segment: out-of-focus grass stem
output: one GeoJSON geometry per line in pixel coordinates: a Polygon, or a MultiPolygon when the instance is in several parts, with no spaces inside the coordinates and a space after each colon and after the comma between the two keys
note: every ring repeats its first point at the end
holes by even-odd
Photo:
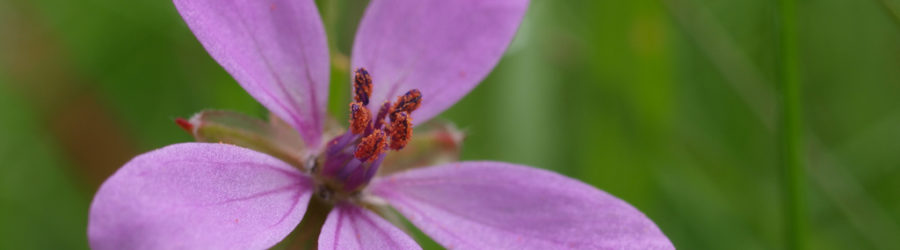
{"type": "Polygon", "coordinates": [[[898,3],[894,1],[884,0],[878,0],[879,3],[882,8],[891,18],[894,24],[900,26],[900,11],[896,8],[900,7],[898,3]]]}
{"type": "Polygon", "coordinates": [[[806,176],[804,156],[802,122],[801,85],[799,74],[799,69],[797,41],[797,0],[778,0],[777,16],[778,42],[778,78],[779,112],[780,116],[777,135],[781,154],[780,163],[784,170],[785,216],[788,249],[806,249],[807,222],[806,215],[806,176]]]}
{"type": "MultiPolygon", "coordinates": [[[[776,92],[767,82],[771,80],[764,76],[761,69],[755,67],[736,43],[734,38],[719,23],[708,9],[694,1],[686,0],[661,0],[682,30],[713,64],[726,79],[726,83],[734,90],[759,118],[767,129],[775,130],[775,118],[768,110],[774,110],[774,106],[768,106],[775,100],[776,92]]],[[[813,154],[810,159],[815,159],[816,171],[808,173],[811,183],[816,185],[835,206],[841,208],[841,212],[872,245],[879,249],[891,249],[891,243],[882,239],[888,239],[887,235],[899,235],[900,229],[892,219],[884,206],[875,200],[863,187],[862,182],[846,172],[848,166],[843,164],[830,153],[828,147],[811,129],[810,124],[806,124],[807,147],[813,154]]],[[[890,7],[886,1],[879,0],[886,7],[890,7]]]]}

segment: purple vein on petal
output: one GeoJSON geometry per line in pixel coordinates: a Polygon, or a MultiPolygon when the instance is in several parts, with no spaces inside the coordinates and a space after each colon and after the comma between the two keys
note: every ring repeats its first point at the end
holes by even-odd
{"type": "MultiPolygon", "coordinates": [[[[320,112],[316,112],[316,110],[319,110],[317,98],[316,94],[316,84],[308,84],[311,110],[314,110],[311,112],[312,122],[312,126],[319,128],[315,128],[320,134],[322,129],[320,126],[323,126],[323,123],[320,112]]],[[[311,76],[311,72],[308,67],[303,67],[306,72],[306,77],[309,82],[315,83],[311,76]]],[[[304,65],[307,65],[308,63],[306,52],[304,50],[303,57],[304,65]]],[[[318,148],[317,145],[307,145],[311,150],[315,150],[318,148]]],[[[309,143],[316,143],[314,142],[306,142],[309,143]]]]}
{"type": "Polygon", "coordinates": [[[332,249],[338,249],[337,244],[338,246],[338,242],[340,242],[340,235],[341,229],[343,225],[343,220],[344,216],[343,213],[338,213],[337,216],[338,216],[337,221],[336,229],[334,235],[334,240],[332,245],[333,245],[332,249]]]}
{"type": "Polygon", "coordinates": [[[290,207],[284,215],[275,223],[269,226],[270,228],[276,226],[280,224],[292,213],[289,212],[293,211],[300,202],[302,197],[305,193],[309,196],[309,192],[303,192],[303,190],[297,190],[297,191],[292,198],[294,201],[290,207]]]}
{"type": "MultiPolygon", "coordinates": [[[[458,239],[459,241],[464,242],[468,245],[474,244],[465,237],[462,237],[456,234],[451,230],[447,229],[441,221],[437,221],[426,215],[422,208],[429,208],[433,211],[441,206],[433,203],[434,199],[426,196],[411,194],[406,194],[406,196],[390,196],[392,202],[401,204],[410,210],[421,216],[418,217],[428,220],[431,224],[436,226],[450,236],[458,239]],[[418,205],[408,201],[409,197],[421,201],[418,205]]],[[[489,227],[493,229],[511,234],[519,234],[521,233],[513,231],[498,224],[488,223],[475,217],[471,214],[464,214],[454,210],[446,209],[442,212],[453,215],[459,218],[465,219],[470,222],[475,223],[489,227]]],[[[461,183],[476,183],[478,182],[440,180],[440,178],[422,178],[422,179],[399,181],[394,181],[394,183],[420,184],[461,183]]],[[[529,235],[529,237],[544,240],[544,241],[556,243],[560,245],[569,245],[569,243],[552,238],[546,237],[541,237],[541,235],[529,235]]],[[[482,190],[490,190],[493,185],[476,185],[472,187],[483,187],[482,190]]]]}
{"type": "Polygon", "coordinates": [[[404,1],[396,0],[371,1],[364,14],[356,34],[351,61],[353,67],[367,67],[374,77],[378,78],[376,85],[381,87],[373,92],[372,103],[379,103],[393,98],[407,89],[419,89],[425,98],[422,107],[416,116],[420,123],[428,120],[451,106],[483,80],[500,59],[505,49],[514,36],[527,7],[528,0],[510,0],[492,1],[466,0],[452,1],[430,0],[404,1]]]}
{"type": "Polygon", "coordinates": [[[352,229],[353,229],[355,241],[356,241],[358,246],[364,246],[364,244],[361,240],[361,236],[360,233],[359,228],[356,223],[356,218],[357,217],[352,214],[353,213],[352,209],[344,208],[341,211],[348,214],[348,218],[352,229]]]}
{"type": "Polygon", "coordinates": [[[270,169],[282,174],[286,176],[295,178],[298,183],[298,185],[302,182],[306,181],[305,177],[302,173],[294,172],[269,165],[256,162],[214,162],[206,161],[184,160],[173,160],[164,162],[164,164],[178,163],[183,162],[183,163],[202,164],[216,164],[229,165],[229,167],[260,167],[270,169]]]}
{"type": "Polygon", "coordinates": [[[354,208],[354,212],[358,214],[361,219],[362,220],[376,230],[380,235],[384,236],[383,238],[388,240],[395,245],[401,245],[395,239],[391,237],[389,233],[385,231],[384,230],[383,228],[378,226],[372,219],[368,217],[363,215],[362,211],[358,208],[354,208]]]}
{"type": "Polygon", "coordinates": [[[210,143],[183,143],[169,146],[140,155],[128,162],[103,184],[92,202],[88,225],[88,239],[93,249],[263,249],[273,246],[291,232],[302,219],[308,201],[312,194],[312,181],[283,161],[252,150],[231,145],[210,143]]]}
{"type": "MultiPolygon", "coordinates": [[[[273,77],[281,89],[287,93],[279,77],[275,72],[271,65],[268,58],[262,52],[259,46],[259,43],[255,36],[250,35],[253,45],[253,49],[262,59],[261,61],[265,64],[268,71],[273,77]]],[[[246,26],[246,21],[244,21],[244,16],[239,13],[240,18],[237,18],[238,25],[237,26],[244,30],[247,34],[252,34],[246,26]]],[[[275,97],[276,96],[266,85],[257,83],[253,86],[262,90],[266,95],[275,97]]],[[[285,104],[278,98],[271,98],[271,101],[285,110],[290,110],[287,104],[285,104]]],[[[302,124],[296,114],[292,112],[287,113],[292,117],[288,117],[297,124],[302,124]]],[[[289,105],[297,110],[299,110],[295,104],[289,105]]],[[[225,20],[231,20],[228,18],[222,18],[225,20]]]]}
{"type": "Polygon", "coordinates": [[[209,204],[205,204],[200,206],[209,206],[222,205],[234,202],[240,201],[244,201],[258,198],[291,190],[295,188],[299,188],[301,184],[297,183],[277,188],[256,193],[243,197],[229,199],[222,201],[209,204]]]}
{"type": "Polygon", "coordinates": [[[370,186],[370,191],[384,199],[416,225],[438,242],[466,248],[522,248],[527,249],[582,248],[619,249],[673,249],[671,243],[645,215],[625,202],[602,191],[573,179],[549,171],[501,162],[462,162],[412,170],[375,180],[370,186]]]}
{"type": "MultiPolygon", "coordinates": [[[[280,90],[288,96],[293,95],[285,85],[283,81],[272,66],[269,58],[262,51],[256,36],[250,36],[255,51],[259,54],[264,64],[272,76],[280,90]]],[[[311,102],[313,125],[314,126],[320,122],[317,110],[317,106],[314,91],[308,92],[311,102]]],[[[305,52],[302,52],[304,65],[303,66],[307,74],[306,77],[312,84],[307,84],[310,86],[310,90],[314,90],[314,83],[309,74],[308,62],[305,55],[305,52]]],[[[306,126],[310,125],[302,122],[298,115],[292,112],[287,112],[291,116],[290,118],[299,126],[306,126]]],[[[237,20],[241,23],[240,27],[245,30],[246,33],[251,34],[253,33],[247,28],[243,15],[237,20]]],[[[286,110],[291,110],[277,98],[273,98],[273,101],[286,110]]],[[[290,101],[289,102],[290,107],[297,111],[302,110],[296,102],[290,101]]],[[[262,88],[267,95],[274,96],[268,88],[257,85],[257,86],[262,88]]],[[[306,131],[307,128],[296,128],[301,131],[306,131]]],[[[308,140],[307,135],[303,134],[304,138],[308,140]]]]}
{"type": "MultiPolygon", "coordinates": [[[[520,233],[503,227],[500,225],[486,222],[478,219],[470,215],[463,214],[453,210],[443,210],[447,213],[458,217],[459,218],[463,218],[474,223],[480,224],[494,229],[500,231],[512,234],[520,234],[520,233]]],[[[545,241],[565,245],[569,243],[546,237],[541,237],[541,235],[530,235],[529,237],[541,239],[545,241]]],[[[421,207],[417,207],[403,198],[400,198],[401,202],[402,203],[410,208],[420,214],[424,214],[421,209],[421,207]]],[[[466,242],[463,237],[453,234],[440,223],[436,221],[428,219],[437,225],[443,230],[452,236],[466,242]]],[[[416,195],[411,195],[408,197],[414,197],[422,201],[428,201],[428,198],[416,195]]],[[[431,209],[439,206],[437,206],[428,202],[423,202],[423,204],[430,204],[431,209]]]]}
{"type": "Polygon", "coordinates": [[[412,203],[405,200],[406,199],[395,195],[392,199],[392,203],[400,203],[410,210],[414,213],[418,214],[417,219],[425,219],[430,223],[446,233],[448,235],[457,239],[462,242],[464,242],[468,245],[476,245],[464,237],[462,237],[456,234],[451,230],[446,229],[446,227],[441,222],[434,220],[427,216],[423,216],[426,214],[412,203]]]}
{"type": "Polygon", "coordinates": [[[307,145],[318,145],[321,140],[324,107],[322,102],[327,99],[326,93],[328,82],[328,51],[323,27],[315,3],[311,0],[278,0],[256,1],[230,0],[223,1],[209,0],[174,0],[177,9],[190,28],[210,54],[252,96],[271,111],[289,123],[298,131],[307,145]]]}
{"type": "Polygon", "coordinates": [[[319,240],[319,249],[422,249],[415,241],[402,231],[376,214],[370,211],[352,204],[342,203],[337,205],[329,214],[323,227],[319,240]]]}

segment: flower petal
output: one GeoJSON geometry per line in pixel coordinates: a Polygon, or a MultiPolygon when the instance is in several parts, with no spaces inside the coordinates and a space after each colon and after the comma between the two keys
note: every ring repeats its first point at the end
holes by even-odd
{"type": "Polygon", "coordinates": [[[297,170],[283,162],[262,153],[230,145],[201,143],[183,143],[165,147],[136,157],[122,167],[103,184],[95,196],[90,209],[88,231],[89,241],[93,249],[258,249],[270,247],[288,235],[303,217],[311,195],[312,181],[297,170]]]}
{"type": "Polygon", "coordinates": [[[318,243],[318,249],[322,250],[327,249],[421,249],[413,239],[387,221],[370,211],[348,204],[340,204],[333,209],[329,214],[322,229],[318,243]]]}
{"type": "Polygon", "coordinates": [[[549,171],[499,162],[465,162],[412,170],[376,180],[370,187],[373,193],[385,199],[426,233],[448,248],[477,249],[555,249],[564,248],[587,249],[674,249],[671,243],[652,221],[639,211],[622,200],[581,182],[549,171]]]}
{"type": "Polygon", "coordinates": [[[422,93],[422,106],[413,115],[417,123],[422,123],[451,106],[477,85],[495,66],[513,37],[528,5],[528,0],[459,0],[453,1],[433,0],[404,1],[400,0],[379,0],[370,2],[357,32],[352,55],[353,68],[366,67],[371,74],[374,82],[372,102],[375,106],[417,87],[422,93]]]}
{"type": "Polygon", "coordinates": [[[174,0],[175,6],[187,24],[212,57],[226,69],[248,93],[273,112],[295,127],[300,133],[308,145],[319,145],[328,91],[329,75],[329,58],[324,28],[313,0],[174,0]]]}

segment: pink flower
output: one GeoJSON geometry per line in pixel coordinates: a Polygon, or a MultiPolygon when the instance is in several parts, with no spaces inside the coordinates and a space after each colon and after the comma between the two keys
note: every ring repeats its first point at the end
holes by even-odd
{"type": "Polygon", "coordinates": [[[372,0],[359,27],[353,49],[352,66],[356,68],[350,130],[330,139],[323,132],[329,73],[329,56],[323,27],[313,0],[175,0],[175,6],[203,46],[254,98],[298,131],[307,150],[295,153],[312,160],[299,167],[260,152],[228,144],[204,143],[179,143],[137,156],[112,175],[100,188],[91,204],[88,234],[93,249],[255,249],[271,247],[286,237],[301,222],[311,198],[334,205],[325,222],[318,240],[319,249],[420,249],[412,238],[380,216],[361,205],[373,203],[389,204],[436,241],[449,248],[518,249],[674,249],[671,243],[650,219],[622,200],[576,180],[544,170],[500,162],[462,162],[414,169],[382,177],[374,176],[388,151],[402,149],[411,136],[413,115],[419,124],[447,109],[478,84],[496,64],[514,35],[527,7],[528,0],[372,0]]]}

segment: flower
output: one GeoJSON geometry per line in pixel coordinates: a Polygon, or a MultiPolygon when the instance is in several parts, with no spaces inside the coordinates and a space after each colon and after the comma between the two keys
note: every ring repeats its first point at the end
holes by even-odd
{"type": "MultiPolygon", "coordinates": [[[[375,176],[389,151],[403,150],[413,135],[413,116],[419,124],[442,112],[477,85],[497,63],[514,34],[527,8],[528,0],[372,0],[360,24],[352,54],[354,97],[349,130],[333,137],[324,132],[329,63],[325,32],[313,0],[174,0],[175,6],[203,46],[253,97],[295,130],[304,148],[298,152],[285,152],[280,145],[290,139],[251,121],[228,137],[235,143],[184,143],[171,145],[135,157],[103,183],[90,207],[88,234],[92,249],[248,249],[269,248],[285,238],[302,220],[312,198],[332,205],[318,237],[319,249],[415,249],[420,247],[405,233],[368,207],[389,204],[432,238],[448,248],[527,249],[586,248],[615,249],[674,249],[671,243],[650,219],[622,200],[576,180],[544,170],[501,162],[459,162],[408,170],[384,176],[375,176]]],[[[188,121],[178,121],[201,141],[212,134],[200,134],[200,127],[235,118],[216,113],[202,113],[188,121]]]]}

